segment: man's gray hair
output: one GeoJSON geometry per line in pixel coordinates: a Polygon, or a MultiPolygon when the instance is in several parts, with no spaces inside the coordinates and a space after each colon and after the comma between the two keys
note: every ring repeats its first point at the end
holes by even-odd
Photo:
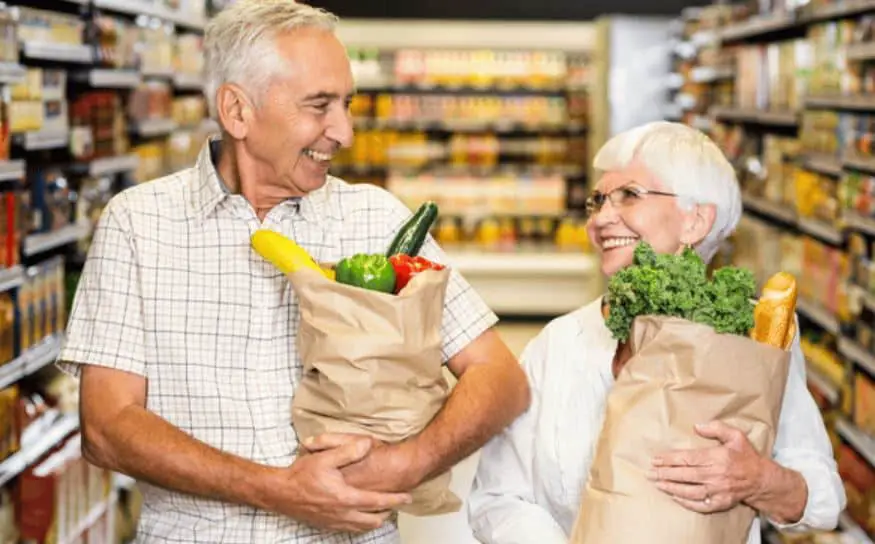
{"type": "Polygon", "coordinates": [[[713,204],[716,208],[716,217],[711,230],[696,249],[706,262],[711,260],[724,240],[733,233],[742,215],[741,193],[734,169],[717,145],[703,133],[684,124],[664,122],[652,122],[621,133],[611,138],[599,151],[592,162],[596,171],[609,171],[622,169],[636,158],[671,191],[679,195],[679,205],[687,207],[693,204],[713,204]]]}
{"type": "Polygon", "coordinates": [[[278,34],[299,28],[314,27],[334,31],[338,18],[327,11],[289,0],[239,0],[221,12],[208,23],[205,32],[205,93],[211,117],[217,118],[216,97],[219,87],[226,83],[234,83],[244,88],[257,105],[273,78],[288,68],[277,50],[274,40],[278,34]]]}

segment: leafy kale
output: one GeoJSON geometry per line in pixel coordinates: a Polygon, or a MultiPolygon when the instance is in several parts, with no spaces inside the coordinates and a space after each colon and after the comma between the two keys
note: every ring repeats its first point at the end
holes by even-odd
{"type": "Polygon", "coordinates": [[[668,254],[657,254],[649,243],[640,242],[635,250],[633,264],[615,274],[609,281],[607,300],[611,308],[606,323],[614,338],[625,343],[628,339],[634,319],[643,315],[672,316],[707,325],[722,334],[747,335],[754,325],[754,299],[756,287],[754,276],[749,270],[730,267],[720,268],[708,279],[706,265],[694,250],[687,248],[680,255],[668,254]]]}

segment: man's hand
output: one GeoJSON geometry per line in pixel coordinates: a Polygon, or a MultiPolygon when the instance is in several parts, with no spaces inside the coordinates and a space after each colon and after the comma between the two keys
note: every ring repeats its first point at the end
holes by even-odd
{"type": "Polygon", "coordinates": [[[728,510],[758,494],[761,490],[769,461],[757,453],[743,432],[722,422],[713,422],[706,425],[697,426],[696,431],[701,437],[719,440],[720,446],[704,449],[675,451],[656,456],[653,460],[653,467],[650,476],[658,488],[687,509],[702,513],[710,513],[728,510]]]}
{"type": "Polygon", "coordinates": [[[373,438],[360,435],[333,433],[325,433],[305,443],[307,450],[313,452],[336,448],[347,442],[364,439],[371,442],[369,455],[358,461],[342,468],[341,472],[346,483],[351,486],[360,489],[392,493],[410,491],[421,482],[422,475],[418,467],[416,454],[408,443],[389,445],[373,438]]]}
{"type": "Polygon", "coordinates": [[[292,466],[278,471],[275,492],[267,505],[270,510],[322,529],[350,532],[364,532],[376,529],[383,525],[394,510],[410,501],[410,495],[401,493],[385,493],[363,490],[344,481],[341,469],[359,463],[371,450],[371,440],[348,435],[335,439],[334,446],[299,456],[292,466]]]}

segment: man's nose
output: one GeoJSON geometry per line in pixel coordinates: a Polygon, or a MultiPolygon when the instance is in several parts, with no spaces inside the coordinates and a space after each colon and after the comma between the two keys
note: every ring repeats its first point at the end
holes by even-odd
{"type": "Polygon", "coordinates": [[[352,145],[354,137],[353,122],[351,114],[348,111],[344,110],[333,116],[330,124],[326,132],[326,136],[332,140],[337,142],[342,148],[348,148],[352,145]]]}

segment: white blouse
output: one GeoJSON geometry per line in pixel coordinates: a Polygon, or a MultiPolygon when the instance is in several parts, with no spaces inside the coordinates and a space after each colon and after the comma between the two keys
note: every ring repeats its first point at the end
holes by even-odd
{"type": "MultiPolygon", "coordinates": [[[[600,299],[581,309],[554,320],[526,347],[521,359],[532,389],[532,402],[528,411],[484,447],[468,504],[469,523],[479,541],[491,544],[566,544],[575,519],[601,427],[607,396],[614,382],[611,365],[617,344],[603,322],[600,299]]],[[[791,365],[773,454],[776,462],[802,474],[808,485],[808,499],[803,518],[796,525],[774,525],[786,531],[828,530],[834,528],[847,500],[820,413],[806,386],[804,357],[797,337],[792,348],[791,365]]],[[[760,521],[755,519],[747,544],[760,544],[760,521]]]]}

